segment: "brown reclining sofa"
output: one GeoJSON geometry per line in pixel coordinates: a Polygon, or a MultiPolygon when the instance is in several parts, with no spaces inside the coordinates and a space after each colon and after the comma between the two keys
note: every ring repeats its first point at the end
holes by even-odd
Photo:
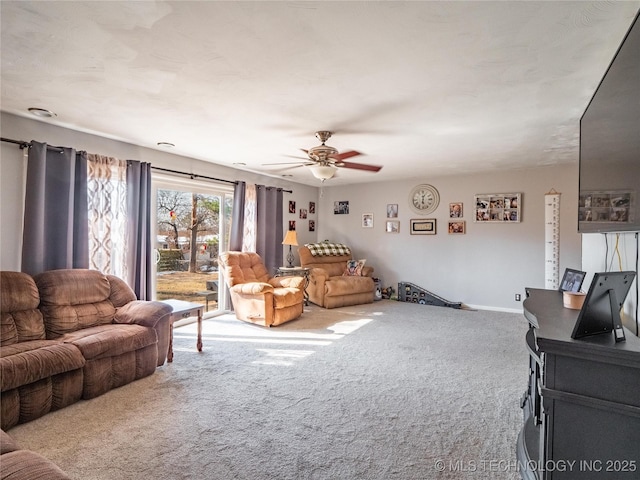
{"type": "MultiPolygon", "coordinates": [[[[152,374],[165,360],[169,344],[171,307],[161,302],[139,301],[125,282],[115,276],[105,275],[95,270],[75,269],[46,271],[33,277],[25,273],[4,271],[0,272],[0,364],[1,408],[0,427],[4,430],[39,417],[83,399],[94,398],[112,389],[152,374]]],[[[0,477],[5,478],[5,460],[0,467],[0,477]]],[[[25,476],[12,478],[30,478],[29,468],[24,468],[25,476]]],[[[25,451],[7,447],[11,451],[25,451]]]]}
{"type": "Polygon", "coordinates": [[[372,277],[374,269],[369,266],[362,267],[357,275],[345,275],[347,262],[353,259],[350,248],[344,245],[325,242],[317,244],[308,244],[298,248],[301,266],[310,269],[307,291],[310,301],[315,304],[328,309],[353,305],[373,303],[375,295],[375,284],[372,277]]]}

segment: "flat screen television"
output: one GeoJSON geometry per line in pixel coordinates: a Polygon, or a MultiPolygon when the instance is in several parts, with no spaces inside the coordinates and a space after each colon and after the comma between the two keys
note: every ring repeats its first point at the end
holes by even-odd
{"type": "Polygon", "coordinates": [[[620,316],[620,311],[636,275],[634,271],[624,271],[620,272],[604,272],[595,274],[574,327],[571,337],[577,339],[593,335],[608,333],[613,331],[616,342],[624,341],[625,337],[620,316]]]}
{"type": "Polygon", "coordinates": [[[578,232],[585,233],[640,231],[640,191],[640,94],[640,12],[632,22],[631,26],[581,118],[580,123],[579,194],[578,232]]]}

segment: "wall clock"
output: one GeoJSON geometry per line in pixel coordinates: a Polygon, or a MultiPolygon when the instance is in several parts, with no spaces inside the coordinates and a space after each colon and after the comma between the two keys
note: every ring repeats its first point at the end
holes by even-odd
{"type": "Polygon", "coordinates": [[[409,198],[409,203],[412,209],[419,214],[425,215],[434,212],[439,204],[439,191],[434,187],[427,184],[422,184],[412,188],[409,198]]]}

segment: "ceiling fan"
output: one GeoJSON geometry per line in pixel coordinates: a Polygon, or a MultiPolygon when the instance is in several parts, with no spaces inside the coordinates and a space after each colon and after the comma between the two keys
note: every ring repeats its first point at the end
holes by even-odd
{"type": "Polygon", "coordinates": [[[309,161],[305,162],[272,163],[264,165],[278,165],[297,164],[297,166],[308,166],[314,176],[323,182],[328,179],[332,178],[335,174],[338,168],[345,168],[377,172],[383,167],[372,165],[345,161],[343,160],[362,154],[354,150],[345,151],[341,153],[335,148],[324,143],[332,136],[332,132],[328,131],[318,131],[315,135],[322,143],[318,146],[313,147],[308,150],[300,149],[307,154],[309,161]]]}

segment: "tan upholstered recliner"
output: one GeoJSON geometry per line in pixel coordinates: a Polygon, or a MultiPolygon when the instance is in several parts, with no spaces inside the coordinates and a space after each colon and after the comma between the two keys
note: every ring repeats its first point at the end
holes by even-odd
{"type": "Polygon", "coordinates": [[[302,314],[304,298],[303,291],[304,277],[271,277],[268,272],[260,256],[253,252],[226,251],[219,256],[220,263],[226,284],[228,286],[236,317],[242,320],[266,326],[275,326],[296,319],[302,314]]]}
{"type": "Polygon", "coordinates": [[[374,269],[368,266],[362,268],[361,275],[355,276],[343,276],[348,261],[352,259],[351,253],[339,254],[318,255],[314,256],[308,246],[301,246],[298,250],[302,267],[310,268],[310,279],[307,291],[311,302],[325,308],[333,308],[374,302],[375,292],[375,284],[372,277],[374,269]]]}

